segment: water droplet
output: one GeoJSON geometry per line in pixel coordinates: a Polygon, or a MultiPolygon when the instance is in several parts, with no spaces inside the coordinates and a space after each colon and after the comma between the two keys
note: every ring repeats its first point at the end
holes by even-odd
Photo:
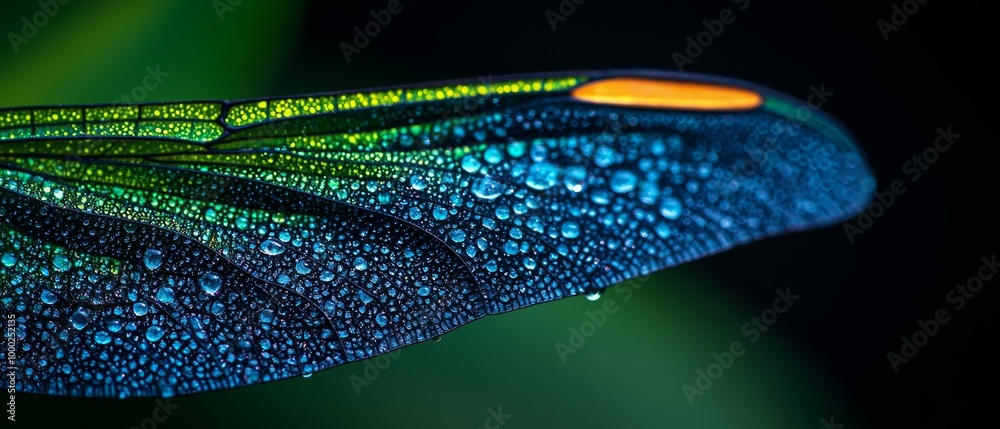
{"type": "Polygon", "coordinates": [[[660,190],[656,184],[652,182],[644,182],[639,185],[639,189],[638,193],[640,201],[646,204],[654,204],[659,196],[660,194],[660,190]]]}
{"type": "Polygon", "coordinates": [[[238,229],[243,230],[247,229],[249,226],[249,221],[246,217],[240,216],[235,219],[235,224],[238,229]]]}
{"type": "Polygon", "coordinates": [[[472,191],[475,196],[482,199],[491,200],[497,198],[503,191],[503,185],[489,177],[483,177],[475,180],[472,186],[472,191]]]}
{"type": "Polygon", "coordinates": [[[258,382],[259,378],[259,372],[256,368],[247,367],[244,371],[244,379],[250,384],[254,384],[258,382]]]}
{"type": "Polygon", "coordinates": [[[147,314],[148,312],[148,305],[142,302],[138,302],[133,305],[133,311],[136,316],[143,316],[147,314]]]}
{"type": "Polygon", "coordinates": [[[412,189],[419,191],[426,189],[427,185],[427,181],[422,177],[418,175],[410,176],[409,183],[412,189]]]}
{"type": "Polygon", "coordinates": [[[483,157],[488,163],[492,164],[496,164],[503,160],[503,153],[498,148],[493,147],[486,149],[486,152],[483,152],[483,157]]]}
{"type": "Polygon", "coordinates": [[[657,235],[661,238],[668,238],[672,233],[671,229],[667,224],[663,223],[658,223],[654,228],[657,235]]]}
{"type": "Polygon", "coordinates": [[[601,146],[596,150],[595,155],[595,162],[598,166],[603,167],[607,167],[613,164],[618,154],[612,149],[604,146],[601,146]]]}
{"type": "Polygon", "coordinates": [[[365,270],[368,268],[368,264],[367,260],[361,257],[357,257],[354,261],[354,265],[355,269],[360,270],[365,270]]]}
{"type": "Polygon", "coordinates": [[[41,296],[41,301],[45,304],[50,305],[55,303],[58,299],[58,295],[47,289],[42,291],[41,296]]]}
{"type": "Polygon", "coordinates": [[[146,331],[145,336],[148,341],[152,342],[156,342],[160,340],[164,335],[164,330],[158,326],[154,325],[149,327],[146,331]]]}
{"type": "Polygon", "coordinates": [[[413,207],[409,209],[408,213],[410,218],[414,220],[419,220],[422,216],[421,210],[417,207],[413,207]]]}
{"type": "Polygon", "coordinates": [[[302,259],[297,262],[295,268],[296,272],[302,275],[305,275],[311,272],[313,264],[311,260],[302,259]]]}
{"type": "Polygon", "coordinates": [[[259,314],[259,319],[261,323],[272,323],[274,318],[274,311],[270,309],[263,309],[259,314]]]}
{"type": "Polygon", "coordinates": [[[379,325],[380,326],[385,326],[388,322],[388,318],[384,315],[380,314],[378,315],[377,315],[375,320],[379,325]]]}
{"type": "Polygon", "coordinates": [[[575,193],[581,192],[586,187],[586,170],[582,167],[574,166],[566,169],[563,182],[567,189],[575,193]]]}
{"type": "Polygon", "coordinates": [[[95,341],[99,344],[104,345],[110,343],[111,339],[112,339],[111,335],[107,332],[103,331],[98,331],[94,336],[95,341]]]}
{"type": "Polygon", "coordinates": [[[71,268],[71,263],[67,257],[63,255],[56,255],[53,259],[53,265],[57,270],[62,271],[67,271],[71,268]]]}
{"type": "Polygon", "coordinates": [[[477,158],[472,155],[465,155],[461,160],[461,168],[469,173],[474,173],[478,171],[481,167],[481,162],[477,158]]]}
{"type": "Polygon", "coordinates": [[[75,329],[80,330],[84,328],[90,321],[90,311],[85,308],[78,308],[70,317],[70,321],[72,325],[75,329]]]}
{"type": "Polygon", "coordinates": [[[162,264],[162,252],[158,250],[154,249],[147,249],[143,256],[143,261],[146,267],[151,270],[159,268],[162,264]]]}
{"type": "Polygon", "coordinates": [[[198,278],[199,285],[203,291],[210,295],[214,295],[218,292],[222,285],[222,281],[221,277],[217,274],[212,272],[207,272],[198,278]]]}
{"type": "Polygon", "coordinates": [[[165,303],[169,303],[174,301],[175,295],[174,290],[169,287],[162,287],[158,292],[156,296],[157,300],[165,303]]]}
{"type": "Polygon", "coordinates": [[[563,223],[560,229],[562,235],[566,238],[572,239],[578,237],[580,233],[580,229],[577,223],[572,221],[568,221],[563,223]]]}
{"type": "Polygon", "coordinates": [[[433,217],[437,220],[445,220],[448,216],[448,210],[442,207],[435,207],[433,211],[433,217]]]}
{"type": "Polygon", "coordinates": [[[509,240],[505,243],[504,248],[505,253],[512,255],[516,254],[519,251],[517,243],[509,240]]]}
{"type": "Polygon", "coordinates": [[[489,260],[485,266],[485,268],[490,272],[496,272],[498,268],[498,267],[497,263],[493,260],[489,260]]]}
{"type": "Polygon", "coordinates": [[[665,217],[672,220],[676,219],[680,216],[682,208],[682,204],[677,198],[673,197],[667,197],[661,204],[660,209],[660,213],[665,217]]]}
{"type": "Polygon", "coordinates": [[[610,184],[613,191],[619,193],[627,193],[633,190],[636,184],[636,176],[631,172],[623,170],[619,170],[613,174],[610,180],[610,184]]]}
{"type": "Polygon", "coordinates": [[[13,253],[9,252],[5,252],[0,258],[0,262],[2,262],[4,266],[10,267],[17,263],[17,257],[13,253]]]}
{"type": "Polygon", "coordinates": [[[259,248],[264,254],[273,256],[278,255],[284,252],[285,250],[283,246],[279,241],[269,238],[260,244],[259,248]]]}
{"type": "Polygon", "coordinates": [[[461,243],[465,240],[466,236],[464,231],[460,229],[457,229],[450,232],[449,237],[451,240],[457,243],[461,243]]]}
{"type": "Polygon", "coordinates": [[[595,291],[589,292],[585,295],[587,300],[592,301],[596,301],[600,299],[602,295],[602,290],[597,290],[599,291],[595,291]]]}
{"type": "Polygon", "coordinates": [[[220,302],[214,302],[211,307],[211,310],[212,314],[217,315],[221,315],[225,310],[225,305],[220,302]]]}
{"type": "Polygon", "coordinates": [[[533,258],[529,257],[525,257],[523,261],[524,266],[530,270],[531,270],[535,269],[537,265],[535,260],[533,258]]]}
{"type": "Polygon", "coordinates": [[[526,179],[526,184],[531,188],[538,190],[545,190],[555,185],[558,178],[558,168],[550,163],[543,162],[534,164],[529,168],[526,179]]]}
{"type": "Polygon", "coordinates": [[[530,156],[533,161],[537,162],[546,161],[548,151],[547,151],[546,147],[540,144],[537,144],[532,146],[530,153],[530,156]]]}
{"type": "Polygon", "coordinates": [[[419,296],[425,297],[429,295],[431,291],[429,287],[425,286],[422,286],[418,288],[417,293],[419,296]]]}

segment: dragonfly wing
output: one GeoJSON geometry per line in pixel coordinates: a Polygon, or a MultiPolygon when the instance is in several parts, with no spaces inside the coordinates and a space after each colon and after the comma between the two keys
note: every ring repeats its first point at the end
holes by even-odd
{"type": "MultiPolygon", "coordinates": [[[[366,358],[435,337],[482,316],[601,289],[628,278],[678,264],[760,238],[836,222],[862,209],[875,183],[855,143],[829,118],[813,111],[808,118],[788,119],[798,105],[786,97],[754,86],[698,80],[702,86],[743,90],[745,104],[691,104],[691,93],[658,94],[657,82],[684,83],[692,77],[638,75],[649,85],[630,95],[635,83],[615,73],[559,75],[242,102],[32,109],[0,112],[5,138],[0,137],[0,245],[3,306],[16,316],[16,338],[22,345],[22,391],[91,397],[168,396],[247,385],[299,375],[366,358]]],[[[699,103],[711,96],[695,91],[699,103]]]]}

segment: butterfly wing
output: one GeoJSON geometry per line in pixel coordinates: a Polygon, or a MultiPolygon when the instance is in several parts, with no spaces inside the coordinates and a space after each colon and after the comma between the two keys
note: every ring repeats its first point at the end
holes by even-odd
{"type": "Polygon", "coordinates": [[[247,385],[299,375],[366,358],[438,336],[480,317],[591,291],[760,238],[836,222],[862,209],[875,182],[855,143],[832,120],[818,112],[789,117],[801,104],[765,89],[707,78],[636,72],[587,72],[562,75],[521,77],[230,103],[212,102],[0,110],[0,281],[3,307],[14,316],[13,335],[20,344],[21,391],[91,397],[169,396],[247,385]]]}

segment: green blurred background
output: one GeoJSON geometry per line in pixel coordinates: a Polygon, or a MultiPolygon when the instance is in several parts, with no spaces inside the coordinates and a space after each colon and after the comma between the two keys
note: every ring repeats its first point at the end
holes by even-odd
{"type": "MultiPolygon", "coordinates": [[[[851,264],[859,259],[836,228],[751,245],[653,275],[630,297],[611,288],[595,303],[580,296],[480,320],[446,335],[443,339],[402,349],[377,375],[362,361],[299,378],[225,391],[171,398],[176,408],[165,421],[143,427],[309,426],[482,428],[492,409],[510,415],[503,428],[596,427],[770,428],[820,426],[823,417],[862,428],[867,418],[856,403],[857,385],[843,386],[854,371],[885,370],[882,356],[911,315],[867,341],[866,355],[840,367],[827,351],[849,346],[854,331],[867,329],[864,320],[850,320],[854,311],[872,311],[866,304],[842,312],[840,287],[872,288],[851,264]],[[747,351],[691,405],[681,390],[735,340],[743,341],[747,351]],[[769,307],[779,286],[804,296],[752,345],[740,331],[740,326],[769,307]],[[564,363],[554,347],[610,299],[620,309],[564,363]],[[813,338],[812,327],[821,325],[822,339],[813,338]],[[351,379],[369,382],[357,390],[351,379]]],[[[453,6],[403,2],[403,11],[348,64],[337,45],[354,37],[353,27],[371,21],[370,10],[386,8],[386,1],[339,5],[300,1],[183,1],[84,2],[68,1],[25,43],[0,48],[0,106],[116,102],[125,94],[142,95],[138,101],[233,99],[337,90],[507,73],[589,68],[634,67],[674,69],[671,52],[685,48],[684,37],[702,30],[700,20],[716,16],[731,3],[667,2],[652,4],[586,1],[552,32],[543,11],[560,7],[558,1],[469,4],[453,6]],[[151,89],[133,91],[148,75],[147,66],[167,74],[151,89]]],[[[840,47],[835,41],[879,35],[847,35],[814,13],[825,8],[788,2],[780,8],[756,5],[739,18],[691,68],[755,81],[805,97],[811,84],[831,81],[843,95],[829,107],[865,139],[866,131],[845,112],[868,101],[847,87],[866,72],[836,58],[873,61],[873,53],[840,47]],[[795,34],[816,36],[806,41],[790,41],[795,34]]],[[[18,394],[17,423],[31,428],[92,424],[102,427],[140,427],[158,404],[155,399],[99,400],[18,394]]],[[[43,10],[36,1],[4,1],[0,30],[22,35],[23,20],[43,10]]],[[[860,252],[878,256],[878,237],[860,252]]],[[[865,394],[879,397],[878,388],[865,394]]]]}

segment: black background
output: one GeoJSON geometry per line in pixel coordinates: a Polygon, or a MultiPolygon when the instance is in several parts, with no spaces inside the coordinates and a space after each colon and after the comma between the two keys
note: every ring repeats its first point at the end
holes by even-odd
{"type": "MultiPolygon", "coordinates": [[[[929,0],[885,40],[875,22],[890,19],[894,2],[753,1],[684,71],[726,75],[762,84],[804,99],[812,86],[822,84],[834,94],[822,108],[842,121],[859,138],[876,172],[880,191],[894,180],[904,180],[908,189],[851,245],[842,226],[788,237],[760,246],[744,246],[705,261],[732,284],[742,286],[748,299],[765,307],[773,297],[773,283],[822,291],[823,302],[811,304],[809,314],[798,314],[786,329],[827,371],[836,374],[876,427],[968,427],[995,399],[996,281],[991,281],[959,312],[944,298],[951,288],[975,274],[983,258],[996,253],[992,127],[983,110],[995,81],[991,59],[996,51],[987,35],[991,12],[970,3],[929,0]],[[952,318],[911,361],[894,374],[885,354],[900,350],[902,335],[910,335],[939,308],[948,308],[952,318]],[[962,136],[914,183],[902,170],[903,164],[932,145],[939,127],[950,127],[962,136]]],[[[558,10],[559,1],[438,3],[405,1],[401,17],[351,60],[351,67],[377,74],[387,66],[386,83],[397,83],[401,63],[410,82],[502,74],[574,69],[637,68],[677,70],[671,54],[686,48],[686,38],[704,30],[702,19],[716,19],[722,9],[740,6],[726,1],[667,1],[587,0],[552,29],[543,13],[558,10]]],[[[351,39],[358,17],[386,6],[383,0],[350,4],[314,2],[298,49],[334,57],[334,63],[345,64],[337,42],[351,39]]],[[[317,65],[283,70],[287,80],[313,75],[330,59],[317,59],[317,65]]],[[[352,82],[338,82],[337,87],[352,87],[352,82]]]]}
{"type": "Polygon", "coordinates": [[[404,10],[347,64],[338,43],[354,38],[354,27],[370,20],[369,11],[385,9],[388,0],[342,2],[313,1],[296,38],[297,42],[277,78],[283,86],[282,95],[383,85],[406,84],[455,78],[580,69],[636,68],[678,70],[672,56],[705,29],[701,21],[717,19],[721,11],[750,3],[683,71],[728,76],[754,82],[804,100],[818,84],[835,93],[822,108],[845,124],[859,140],[876,173],[880,192],[895,180],[905,181],[907,190],[852,244],[841,226],[750,244],[698,261],[734,288],[755,308],[766,308],[774,297],[774,285],[790,286],[818,297],[782,321],[782,328],[827,374],[833,374],[866,415],[868,422],[837,422],[845,427],[971,427],[996,401],[996,278],[958,312],[945,299],[947,292],[977,272],[982,259],[998,252],[993,128],[984,109],[995,92],[993,12],[972,2],[928,0],[885,40],[875,22],[890,19],[895,1],[681,1],[585,0],[552,29],[544,11],[559,11],[560,0],[481,2],[431,2],[403,0],[404,10]],[[910,336],[940,308],[948,308],[952,317],[916,356],[894,373],[885,355],[901,348],[900,336],[910,336]],[[932,145],[940,126],[962,135],[915,183],[901,170],[906,162],[932,145]],[[324,87],[317,87],[325,73],[341,76],[324,87]]]}

